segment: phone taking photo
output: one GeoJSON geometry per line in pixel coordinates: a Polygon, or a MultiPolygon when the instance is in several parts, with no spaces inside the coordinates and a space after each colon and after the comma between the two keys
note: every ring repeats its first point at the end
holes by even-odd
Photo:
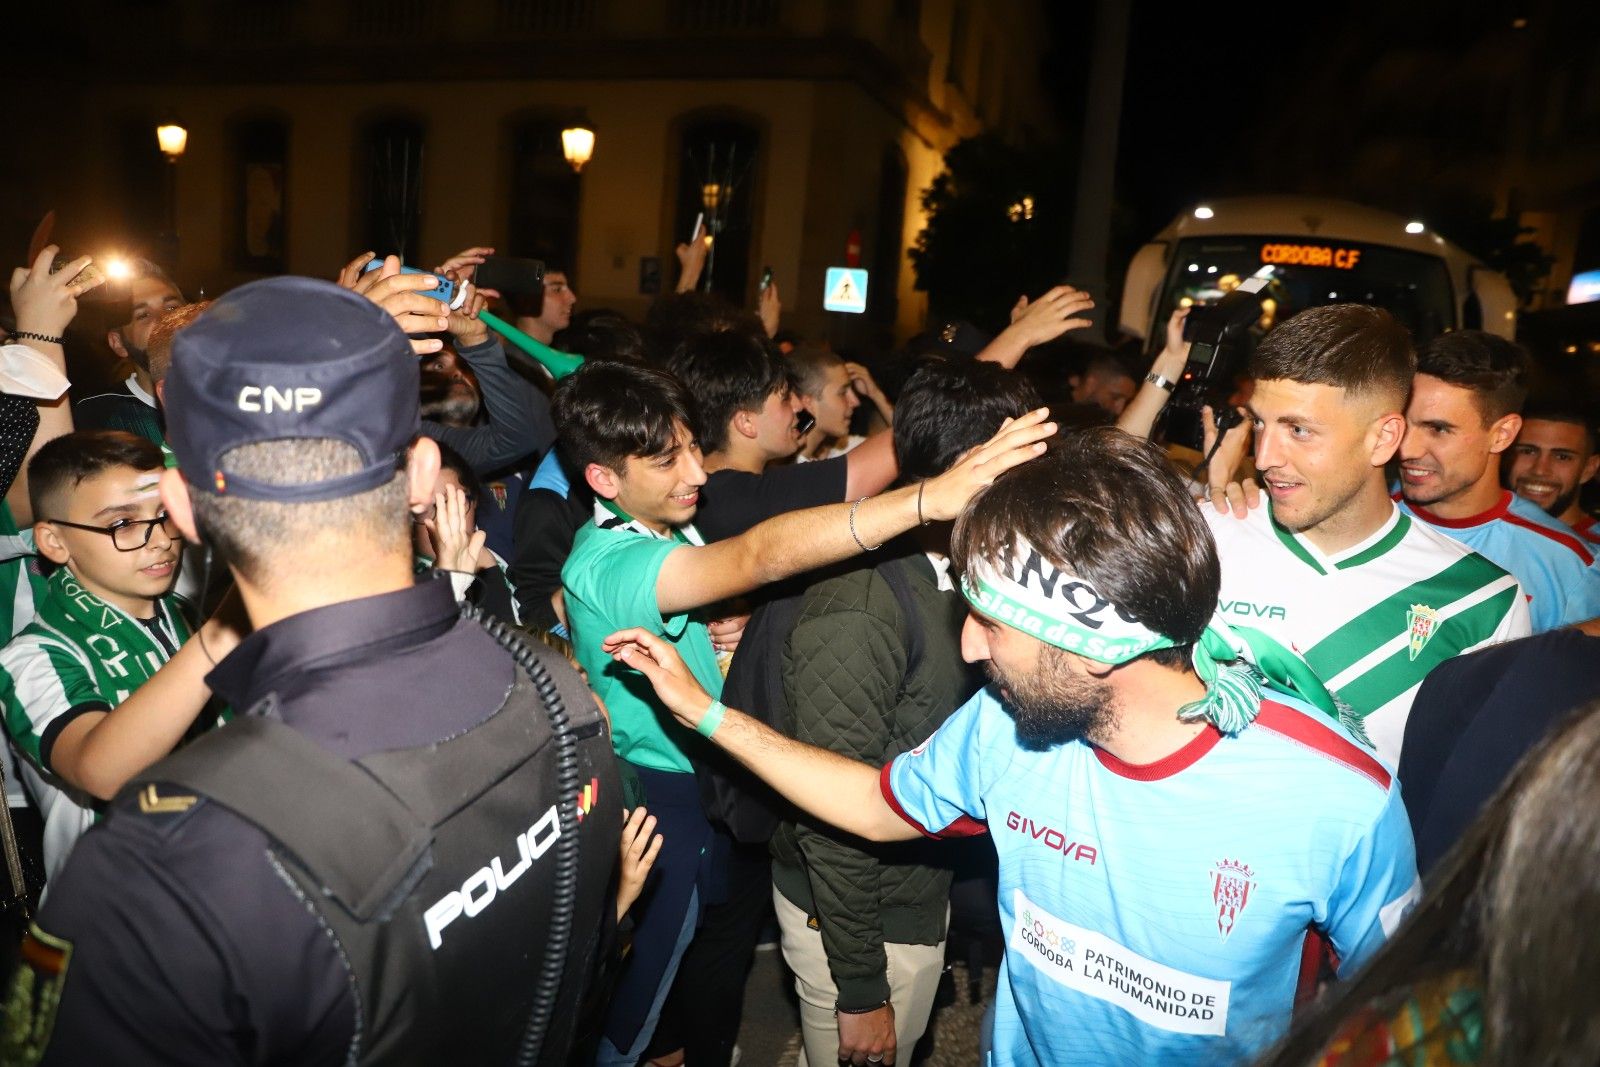
{"type": "Polygon", "coordinates": [[[527,295],[542,293],[546,264],[539,259],[502,256],[489,256],[475,269],[474,278],[479,289],[491,289],[504,294],[527,295]]]}
{"type": "Polygon", "coordinates": [[[759,292],[764,293],[771,287],[773,280],[773,268],[769,265],[764,266],[759,285],[759,292]]]}
{"type": "MultiPolygon", "coordinates": [[[[421,295],[440,300],[452,310],[459,309],[465,301],[466,293],[465,286],[458,290],[453,281],[447,277],[417,268],[402,265],[400,269],[402,274],[429,274],[436,278],[436,286],[431,289],[416,290],[421,295]]],[[[375,258],[362,269],[363,274],[383,268],[384,258],[375,258]]]]}

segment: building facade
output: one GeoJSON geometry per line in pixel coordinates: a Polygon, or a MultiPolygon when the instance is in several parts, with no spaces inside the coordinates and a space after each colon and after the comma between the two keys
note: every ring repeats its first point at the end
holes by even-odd
{"type": "Polygon", "coordinates": [[[41,166],[12,176],[4,207],[7,233],[25,232],[51,207],[68,252],[147,251],[174,262],[182,285],[211,293],[279,271],[330,277],[359,251],[402,251],[407,262],[425,267],[470,244],[541,258],[570,270],[583,307],[609,306],[636,316],[677,278],[674,251],[708,207],[717,224],[714,288],[753,307],[759,276],[770,266],[785,305],[785,324],[846,343],[921,328],[925,307],[905,254],[922,224],[919,196],[956,140],[990,129],[1021,141],[1048,131],[1038,80],[1044,14],[1037,3],[964,0],[481,0],[442,6],[406,0],[94,2],[51,17],[71,24],[75,48],[69,73],[53,75],[71,119],[43,114],[25,142],[41,166]],[[868,314],[847,322],[821,310],[825,269],[844,264],[851,242],[871,273],[868,314]],[[575,174],[561,153],[560,130],[576,124],[596,132],[592,160],[575,174]],[[168,164],[156,149],[154,127],[170,120],[189,133],[182,157],[168,164]]]}

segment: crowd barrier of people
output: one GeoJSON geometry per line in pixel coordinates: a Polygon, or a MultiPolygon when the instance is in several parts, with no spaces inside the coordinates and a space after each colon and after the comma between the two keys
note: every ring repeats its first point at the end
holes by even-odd
{"type": "Polygon", "coordinates": [[[112,301],[88,257],[61,263],[53,246],[13,273],[0,358],[0,601],[8,628],[0,651],[9,983],[0,1048],[3,1063],[507,1063],[730,1067],[756,945],[776,939],[799,1001],[801,1065],[910,1063],[929,1033],[959,925],[1004,943],[981,1040],[989,1064],[1594,1063],[1600,1039],[1587,1007],[1600,694],[1600,533],[1582,498],[1600,465],[1592,410],[1569,383],[1530,394],[1532,358],[1511,341],[1468,329],[1417,342],[1386,310],[1348,303],[1306,309],[1254,345],[1234,425],[1205,409],[1205,455],[1182,462],[1161,441],[1162,411],[1189,358],[1180,310],[1151,361],[1073,343],[1093,300],[1068,284],[1020,301],[996,336],[956,323],[888,352],[843,352],[785,329],[776,285],[747,311],[699,289],[709,238],[678,246],[679,284],[640,320],[582,305],[565,269],[479,287],[493,248],[472,247],[423,273],[369,251],[326,280],[270,277],[197,303],[146,261],[112,301]]]}

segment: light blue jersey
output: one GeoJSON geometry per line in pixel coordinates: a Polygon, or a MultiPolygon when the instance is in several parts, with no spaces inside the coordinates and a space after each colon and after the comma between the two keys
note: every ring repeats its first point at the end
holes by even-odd
{"type": "Polygon", "coordinates": [[[1269,690],[1257,721],[1231,738],[1211,728],[1155,765],[1132,766],[1083,741],[1034,752],[1018,746],[1013,721],[991,688],[974,697],[919,748],[896,759],[882,773],[888,802],[919,830],[940,837],[989,831],[999,855],[1000,914],[1008,945],[997,992],[990,1065],[1104,1064],[1179,1065],[1245,1063],[1286,1033],[1307,933],[1314,929],[1327,937],[1347,974],[1375,952],[1419,894],[1413,842],[1397,783],[1380,762],[1308,703],[1269,690]]]}
{"type": "Polygon", "coordinates": [[[1446,520],[1399,497],[1399,506],[1512,573],[1526,593],[1534,634],[1600,617],[1600,568],[1596,568],[1593,554],[1577,533],[1533,503],[1506,490],[1494,508],[1466,519],[1446,520]]]}

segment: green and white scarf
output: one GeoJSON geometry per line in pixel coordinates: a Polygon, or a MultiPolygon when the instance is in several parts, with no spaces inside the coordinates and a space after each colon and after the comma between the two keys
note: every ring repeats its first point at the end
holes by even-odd
{"type": "MultiPolygon", "coordinates": [[[[85,654],[82,658],[92,670],[96,688],[113,707],[123,701],[152,676],[170,657],[145,625],[83,587],[66,567],[60,567],[48,580],[49,594],[38,602],[36,621],[85,654]]],[[[181,600],[171,594],[156,600],[156,611],[177,648],[191,636],[191,629],[180,609],[181,600]]]]}

